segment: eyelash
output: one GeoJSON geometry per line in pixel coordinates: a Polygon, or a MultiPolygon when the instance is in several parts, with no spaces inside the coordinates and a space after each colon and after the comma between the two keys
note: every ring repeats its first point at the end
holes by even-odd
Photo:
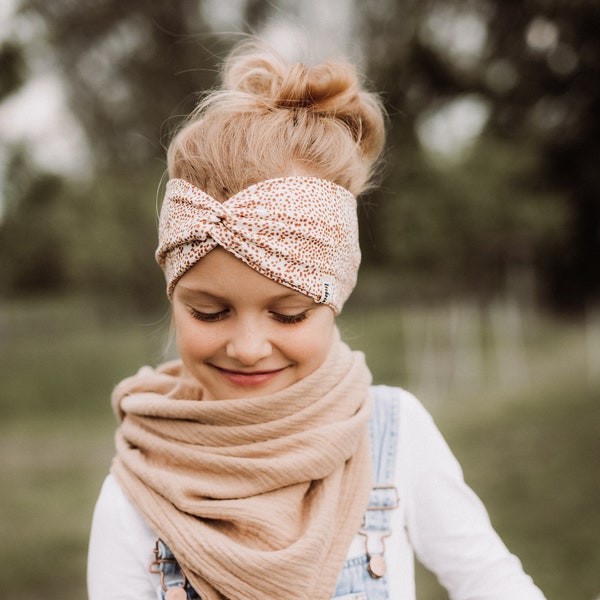
{"type": "MultiPolygon", "coordinates": [[[[190,307],[190,312],[193,318],[203,322],[217,322],[225,318],[229,312],[229,308],[215,313],[205,313],[190,307]]],[[[308,310],[294,315],[288,315],[272,312],[270,313],[276,321],[285,324],[297,324],[307,319],[308,315],[308,310]]]]}
{"type": "Polygon", "coordinates": [[[307,319],[308,315],[308,311],[304,311],[295,315],[285,315],[278,313],[271,313],[276,320],[282,323],[287,324],[296,324],[301,322],[307,319]]]}
{"type": "Polygon", "coordinates": [[[214,313],[207,313],[201,312],[195,309],[190,307],[190,312],[193,318],[200,321],[207,322],[216,322],[221,320],[226,317],[229,311],[227,309],[214,313]]]}

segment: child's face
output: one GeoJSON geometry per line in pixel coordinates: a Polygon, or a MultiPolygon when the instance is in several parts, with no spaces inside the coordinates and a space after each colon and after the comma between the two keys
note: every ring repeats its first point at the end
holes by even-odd
{"type": "Polygon", "coordinates": [[[318,368],[324,361],[332,342],[334,330],[334,312],[329,306],[315,303],[312,299],[266,278],[223,249],[217,248],[202,259],[179,280],[173,293],[173,309],[180,357],[188,369],[202,384],[206,391],[205,399],[245,398],[277,392],[300,380],[318,368]]]}

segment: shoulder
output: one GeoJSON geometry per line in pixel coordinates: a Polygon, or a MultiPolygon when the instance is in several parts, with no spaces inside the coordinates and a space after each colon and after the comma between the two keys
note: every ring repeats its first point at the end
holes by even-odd
{"type": "Polygon", "coordinates": [[[373,415],[370,423],[372,443],[379,445],[387,443],[383,440],[392,433],[396,447],[397,467],[404,478],[411,478],[428,472],[442,470],[455,476],[461,477],[462,473],[459,465],[430,413],[425,407],[413,394],[402,388],[382,385],[371,386],[370,391],[373,402],[373,415]]]}
{"type": "Polygon", "coordinates": [[[429,412],[414,395],[402,388],[382,385],[370,387],[370,392],[373,402],[373,410],[369,426],[374,465],[379,465],[390,455],[394,455],[395,472],[405,480],[410,479],[418,472],[423,473],[426,465],[445,468],[456,469],[456,462],[429,412]]]}
{"type": "Polygon", "coordinates": [[[130,518],[134,513],[138,515],[133,506],[126,496],[116,479],[111,473],[104,480],[98,500],[97,509],[113,513],[114,516],[119,518],[124,524],[130,523],[130,518]]]}
{"type": "Polygon", "coordinates": [[[370,387],[370,394],[373,401],[373,418],[382,420],[394,417],[394,413],[398,414],[400,427],[404,428],[410,422],[421,421],[427,424],[432,424],[433,420],[430,414],[420,401],[411,393],[401,387],[397,387],[384,385],[374,385],[370,387]]]}

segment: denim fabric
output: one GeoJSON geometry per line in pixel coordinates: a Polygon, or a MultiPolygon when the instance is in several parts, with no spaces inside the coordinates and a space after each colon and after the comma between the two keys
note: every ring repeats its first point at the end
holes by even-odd
{"type": "Polygon", "coordinates": [[[161,540],[157,540],[157,544],[155,552],[157,562],[156,571],[161,572],[161,586],[158,587],[157,596],[158,600],[165,600],[166,594],[169,588],[176,587],[184,587],[187,595],[187,600],[200,600],[200,596],[185,579],[177,562],[167,545],[161,540]]]}
{"type": "MultiPolygon", "coordinates": [[[[369,574],[368,565],[370,556],[382,554],[386,536],[390,534],[389,524],[391,516],[391,510],[398,505],[397,490],[393,487],[397,438],[399,430],[399,404],[397,396],[397,389],[385,386],[373,386],[370,391],[375,404],[370,422],[370,433],[374,486],[371,492],[369,507],[366,512],[361,533],[365,538],[365,554],[346,561],[338,579],[333,599],[338,600],[389,600],[387,577],[374,578],[369,574]]],[[[165,600],[166,592],[163,588],[178,587],[185,587],[188,600],[201,600],[195,590],[185,581],[178,564],[170,550],[162,541],[158,539],[156,551],[156,570],[161,572],[162,584],[158,591],[157,600],[165,600]]]]}
{"type": "Polygon", "coordinates": [[[384,554],[385,538],[391,534],[390,525],[392,511],[399,503],[397,491],[393,485],[395,472],[395,461],[397,441],[399,430],[399,406],[397,389],[385,386],[372,386],[371,393],[374,403],[373,414],[370,421],[370,432],[374,487],[371,492],[369,507],[366,512],[361,533],[365,538],[365,554],[346,561],[339,577],[333,599],[338,600],[389,600],[387,577],[373,578],[369,572],[368,565],[370,556],[384,554]]]}

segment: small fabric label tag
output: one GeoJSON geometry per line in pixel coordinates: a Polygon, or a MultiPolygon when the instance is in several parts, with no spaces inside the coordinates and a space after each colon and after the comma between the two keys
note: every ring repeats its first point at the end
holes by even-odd
{"type": "Polygon", "coordinates": [[[320,301],[320,303],[326,303],[331,301],[333,295],[334,285],[335,281],[333,277],[327,275],[323,276],[321,281],[322,287],[322,291],[320,301]]]}

